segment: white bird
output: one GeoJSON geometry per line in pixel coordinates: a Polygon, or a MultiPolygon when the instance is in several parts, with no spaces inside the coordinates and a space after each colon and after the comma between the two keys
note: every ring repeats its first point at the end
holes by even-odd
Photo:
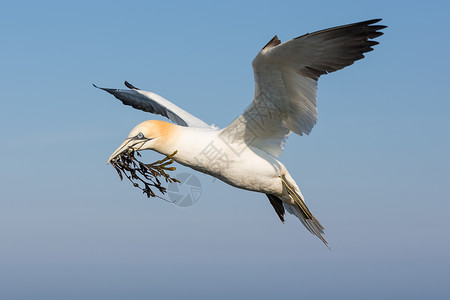
{"type": "Polygon", "coordinates": [[[253,60],[255,87],[254,99],[245,112],[224,129],[211,126],[155,93],[141,90],[126,82],[127,90],[101,88],[116,97],[125,104],[144,111],[165,116],[176,124],[163,121],[150,120],[137,125],[119,147],[109,158],[108,163],[130,148],[137,151],[148,149],[167,155],[178,151],[174,158],[178,163],[215,177],[235,187],[266,194],[280,219],[284,223],[285,210],[297,217],[309,231],[329,246],[323,237],[324,229],[305,204],[304,198],[298,186],[285,167],[277,158],[282,154],[286,139],[291,132],[301,135],[310,133],[317,120],[316,94],[318,78],[322,75],[341,69],[364,57],[363,53],[371,51],[378,42],[371,40],[383,34],[380,30],[387,26],[374,25],[382,19],[375,19],[362,22],[341,26],[306,34],[283,43],[275,36],[266,44],[253,60]]]}

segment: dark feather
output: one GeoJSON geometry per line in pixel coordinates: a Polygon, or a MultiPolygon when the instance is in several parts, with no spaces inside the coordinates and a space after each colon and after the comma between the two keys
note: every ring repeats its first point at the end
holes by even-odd
{"type": "Polygon", "coordinates": [[[271,48],[276,46],[280,44],[281,44],[281,42],[278,38],[276,34],[262,49],[262,50],[267,48],[271,48]]]}
{"type": "Polygon", "coordinates": [[[275,196],[271,194],[266,194],[269,200],[276,212],[278,216],[283,223],[285,222],[284,215],[285,217],[285,211],[282,200],[275,196]]]}
{"type": "Polygon", "coordinates": [[[113,89],[109,88],[102,88],[97,86],[93,84],[94,87],[101,89],[111,94],[118,99],[124,104],[143,111],[161,115],[171,120],[177,124],[183,126],[188,126],[186,122],[183,119],[173,112],[160,104],[154,100],[139,93],[137,89],[130,84],[124,83],[134,88],[130,90],[113,89]]]}
{"type": "Polygon", "coordinates": [[[367,21],[340,26],[305,34],[285,43],[278,47],[288,46],[291,42],[300,43],[304,43],[314,55],[308,65],[298,71],[298,73],[316,80],[322,75],[339,70],[354,63],[357,60],[364,58],[364,53],[372,51],[374,46],[378,44],[378,42],[370,40],[382,36],[383,32],[378,31],[388,27],[383,25],[371,25],[382,20],[380,18],[367,21]]]}
{"type": "Polygon", "coordinates": [[[140,89],[136,87],[129,83],[130,82],[125,81],[124,83],[126,87],[130,88],[131,89],[140,90],[140,89]]]}

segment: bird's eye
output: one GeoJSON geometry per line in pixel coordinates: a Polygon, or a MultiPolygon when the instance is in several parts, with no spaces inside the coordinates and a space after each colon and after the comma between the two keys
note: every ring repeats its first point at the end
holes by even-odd
{"type": "Polygon", "coordinates": [[[141,131],[139,134],[138,132],[137,138],[142,139],[144,138],[144,135],[141,131]]]}

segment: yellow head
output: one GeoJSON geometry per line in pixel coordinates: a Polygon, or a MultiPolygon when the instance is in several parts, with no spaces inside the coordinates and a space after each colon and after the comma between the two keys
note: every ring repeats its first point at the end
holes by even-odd
{"type": "Polygon", "coordinates": [[[109,158],[107,163],[114,159],[122,153],[131,148],[137,151],[150,149],[165,154],[171,154],[166,152],[170,151],[168,147],[173,139],[176,132],[176,125],[164,121],[154,120],[148,120],[150,121],[145,121],[136,126],[129,134],[125,140],[119,147],[109,158]]]}

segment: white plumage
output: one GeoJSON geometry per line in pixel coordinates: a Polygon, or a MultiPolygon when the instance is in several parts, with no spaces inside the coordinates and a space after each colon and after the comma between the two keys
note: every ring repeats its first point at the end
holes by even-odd
{"type": "Polygon", "coordinates": [[[129,90],[111,89],[101,88],[110,93],[127,105],[149,112],[162,115],[172,120],[175,124],[162,121],[147,121],[140,124],[133,129],[126,140],[109,158],[109,162],[128,149],[141,150],[150,149],[166,155],[178,150],[175,160],[180,163],[196,170],[213,176],[233,186],[266,194],[280,219],[284,222],[285,210],[297,216],[309,231],[318,237],[328,246],[323,236],[323,227],[308,209],[298,186],[283,164],[276,159],[282,154],[286,139],[291,132],[301,135],[310,133],[317,120],[317,107],[316,103],[317,81],[320,76],[343,68],[364,57],[364,53],[373,50],[371,47],[379,43],[371,40],[383,34],[379,31],[387,26],[373,25],[381,20],[376,19],[363,22],[336,27],[301,36],[281,44],[276,35],[258,54],[252,62],[255,80],[255,95],[253,101],[246,111],[225,128],[221,130],[202,121],[159,95],[141,90],[125,82],[129,90]]]}

